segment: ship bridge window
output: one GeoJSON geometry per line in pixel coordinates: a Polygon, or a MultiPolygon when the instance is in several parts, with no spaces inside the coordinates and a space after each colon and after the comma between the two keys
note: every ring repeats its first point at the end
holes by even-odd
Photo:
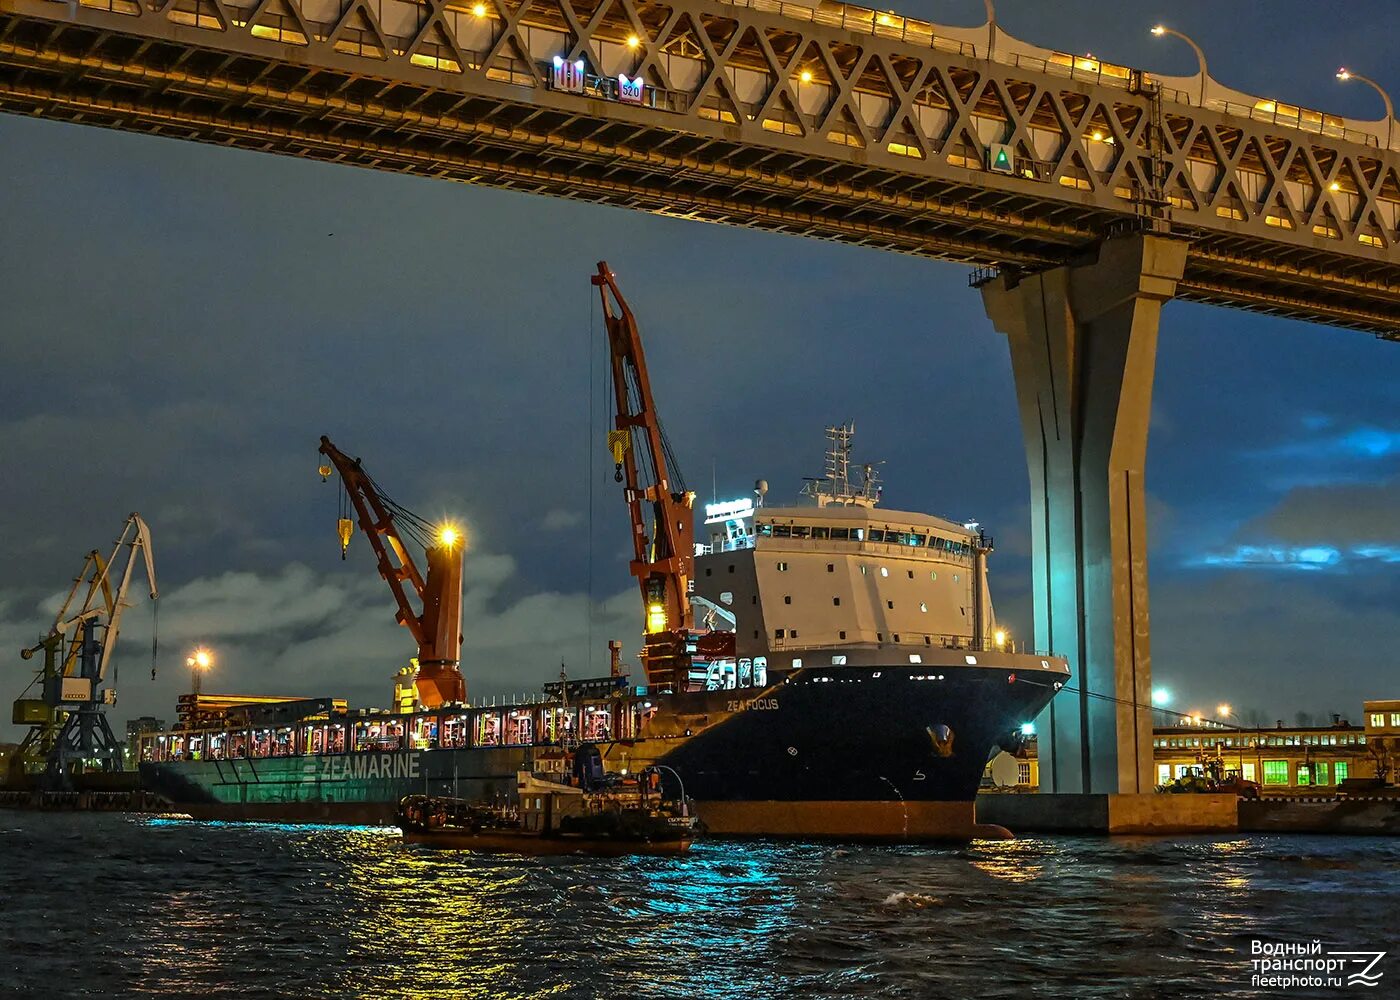
{"type": "Polygon", "coordinates": [[[829,539],[830,529],[827,527],[816,526],[811,529],[813,539],[829,539]]]}
{"type": "Polygon", "coordinates": [[[847,540],[851,537],[850,533],[850,529],[844,528],[830,528],[830,537],[834,540],[847,540]]]}
{"type": "Polygon", "coordinates": [[[910,533],[907,537],[908,539],[907,544],[914,546],[924,547],[926,541],[926,536],[922,534],[910,533]]]}
{"type": "Polygon", "coordinates": [[[767,537],[771,537],[773,534],[773,527],[771,523],[764,522],[758,524],[756,528],[757,534],[767,537]]]}
{"type": "Polygon", "coordinates": [[[796,525],[791,528],[791,537],[796,538],[804,539],[808,538],[810,534],[810,530],[808,526],[796,525]]]}
{"type": "Polygon", "coordinates": [[[851,528],[849,537],[852,540],[860,541],[864,539],[864,528],[851,528]]]}
{"type": "Polygon", "coordinates": [[[870,540],[873,542],[883,542],[885,539],[885,531],[878,529],[872,529],[870,533],[870,540]]]}
{"type": "Polygon", "coordinates": [[[792,536],[792,530],[791,526],[783,525],[775,525],[773,528],[773,536],[780,538],[787,538],[792,536]]]}

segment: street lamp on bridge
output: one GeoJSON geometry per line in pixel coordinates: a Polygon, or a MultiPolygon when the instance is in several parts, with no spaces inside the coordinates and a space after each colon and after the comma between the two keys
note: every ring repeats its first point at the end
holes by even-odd
{"type": "Polygon", "coordinates": [[[1381,97],[1384,103],[1386,118],[1386,148],[1390,150],[1392,140],[1395,115],[1393,103],[1387,92],[1373,80],[1359,74],[1353,73],[1343,67],[1337,72],[1336,77],[1339,81],[1346,82],[1352,80],[1358,80],[1371,86],[1381,97]]]}
{"type": "Polygon", "coordinates": [[[1194,51],[1198,59],[1200,80],[1199,107],[1205,107],[1206,90],[1208,75],[1206,58],[1202,49],[1192,38],[1178,31],[1160,24],[1150,29],[1153,35],[1159,37],[1166,35],[1170,35],[1185,41],[1194,51]]]}

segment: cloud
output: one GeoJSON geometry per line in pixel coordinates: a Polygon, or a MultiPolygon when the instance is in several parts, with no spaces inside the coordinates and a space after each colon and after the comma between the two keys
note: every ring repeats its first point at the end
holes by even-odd
{"type": "Polygon", "coordinates": [[[1400,475],[1380,482],[1301,486],[1292,489],[1271,509],[1243,523],[1226,546],[1186,558],[1185,565],[1200,567],[1232,567],[1311,570],[1359,570],[1373,564],[1393,564],[1400,560],[1400,475]]]}
{"type": "Polygon", "coordinates": [[[1392,675],[1377,665],[1385,663],[1400,631],[1400,602],[1395,601],[1393,568],[1385,573],[1261,573],[1231,568],[1211,575],[1188,574],[1162,579],[1152,585],[1152,665],[1154,682],[1172,690],[1181,699],[1207,706],[1222,702],[1265,710],[1270,718],[1291,718],[1295,711],[1340,712],[1355,720],[1364,699],[1394,696],[1392,675]]]}
{"type": "MultiPolygon", "coordinates": [[[[206,691],[348,698],[352,704],[385,706],[389,701],[390,677],[416,653],[408,631],[394,622],[394,606],[384,582],[370,572],[319,573],[297,562],[267,573],[233,572],[196,579],[173,588],[160,599],[155,680],[150,678],[153,615],[148,601],[139,601],[127,614],[114,661],[119,699],[115,719],[151,714],[171,722],[176,696],[190,687],[184,661],[189,650],[200,644],[214,651],[215,665],[202,683],[206,691]]],[[[608,671],[607,639],[623,639],[625,658],[634,665],[640,645],[640,616],[632,590],[592,603],[585,594],[545,591],[506,596],[522,585],[514,559],[506,555],[474,555],[464,595],[462,667],[473,699],[531,691],[556,677],[562,662],[576,678],[608,671]]],[[[0,592],[0,649],[33,643],[49,623],[57,597],[47,597],[37,605],[0,592]]]]}
{"type": "Polygon", "coordinates": [[[584,517],[580,512],[555,508],[546,512],[540,523],[541,531],[564,531],[579,527],[584,523],[584,517]]]}

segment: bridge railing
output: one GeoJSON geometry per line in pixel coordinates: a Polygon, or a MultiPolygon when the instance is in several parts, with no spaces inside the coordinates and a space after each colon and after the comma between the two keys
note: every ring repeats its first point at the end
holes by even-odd
{"type": "Polygon", "coordinates": [[[801,3],[785,3],[780,0],[719,0],[729,5],[778,14],[784,17],[916,44],[975,58],[977,54],[976,47],[971,43],[938,35],[931,23],[852,5],[843,5],[839,11],[823,10],[801,3]]]}
{"type": "Polygon", "coordinates": [[[1286,127],[1380,148],[1379,137],[1372,133],[1346,127],[1342,118],[1311,109],[1265,101],[1251,105],[1225,100],[1210,99],[1205,102],[1205,107],[1229,115],[1282,125],[1286,127]]]}

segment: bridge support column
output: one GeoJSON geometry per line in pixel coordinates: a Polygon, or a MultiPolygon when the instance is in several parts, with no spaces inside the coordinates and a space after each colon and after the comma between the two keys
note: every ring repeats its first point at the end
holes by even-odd
{"type": "Polygon", "coordinates": [[[1041,790],[1074,793],[1149,793],[1154,787],[1144,474],[1159,319],[1162,303],[1173,297],[1186,262],[1186,244],[1155,234],[1106,239],[1095,260],[1030,275],[1003,274],[982,287],[984,305],[996,328],[1008,337],[1031,483],[1035,644],[1068,656],[1076,688],[1057,697],[1038,721],[1041,790]]]}

